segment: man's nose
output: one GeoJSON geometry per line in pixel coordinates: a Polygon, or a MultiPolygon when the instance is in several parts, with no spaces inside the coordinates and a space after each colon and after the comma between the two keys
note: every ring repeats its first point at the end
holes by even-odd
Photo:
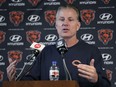
{"type": "Polygon", "coordinates": [[[63,26],[68,26],[68,20],[65,20],[62,25],[63,26]]]}
{"type": "Polygon", "coordinates": [[[63,23],[62,26],[68,26],[68,24],[67,23],[63,23]]]}

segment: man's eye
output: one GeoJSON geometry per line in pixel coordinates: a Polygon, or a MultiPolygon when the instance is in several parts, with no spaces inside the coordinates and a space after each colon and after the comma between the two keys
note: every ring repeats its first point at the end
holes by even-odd
{"type": "MultiPolygon", "coordinates": [[[[74,19],[68,19],[68,21],[74,21],[74,19]]],[[[61,21],[65,21],[65,19],[58,19],[61,21]]]]}
{"type": "Polygon", "coordinates": [[[75,21],[73,19],[69,19],[69,21],[75,21]]]}
{"type": "Polygon", "coordinates": [[[60,21],[64,21],[64,19],[59,19],[60,21]]]}

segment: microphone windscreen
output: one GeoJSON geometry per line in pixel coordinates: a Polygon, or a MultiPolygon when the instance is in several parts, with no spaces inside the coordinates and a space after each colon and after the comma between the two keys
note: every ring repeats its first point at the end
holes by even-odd
{"type": "Polygon", "coordinates": [[[56,47],[59,53],[64,55],[68,50],[65,42],[64,39],[61,38],[57,40],[59,41],[56,42],[56,47]]]}
{"type": "Polygon", "coordinates": [[[60,40],[59,38],[56,44],[56,48],[59,48],[65,46],[65,42],[64,39],[60,38],[60,40]]]}
{"type": "Polygon", "coordinates": [[[31,46],[30,47],[30,48],[38,50],[41,52],[44,48],[46,46],[44,44],[40,43],[33,42],[31,46]]]}

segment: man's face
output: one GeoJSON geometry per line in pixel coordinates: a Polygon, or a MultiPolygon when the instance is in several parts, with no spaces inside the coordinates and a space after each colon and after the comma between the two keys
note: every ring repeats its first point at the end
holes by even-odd
{"type": "Polygon", "coordinates": [[[70,8],[66,8],[64,9],[60,9],[62,10],[58,11],[56,18],[56,28],[58,33],[60,37],[67,38],[76,37],[76,33],[79,29],[80,27],[80,23],[77,19],[77,15],[78,16],[75,10],[74,10],[70,8]]]}

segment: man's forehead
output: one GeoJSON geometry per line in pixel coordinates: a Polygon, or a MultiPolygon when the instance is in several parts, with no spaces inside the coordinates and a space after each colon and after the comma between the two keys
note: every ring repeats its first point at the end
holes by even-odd
{"type": "Polygon", "coordinates": [[[77,20],[77,15],[72,14],[74,15],[64,14],[57,14],[56,19],[58,18],[59,20],[59,18],[63,19],[68,18],[69,19],[76,18],[77,20]]]}
{"type": "Polygon", "coordinates": [[[57,11],[59,12],[57,13],[66,12],[68,11],[69,14],[69,11],[77,12],[72,8],[63,8],[57,11]]]}

